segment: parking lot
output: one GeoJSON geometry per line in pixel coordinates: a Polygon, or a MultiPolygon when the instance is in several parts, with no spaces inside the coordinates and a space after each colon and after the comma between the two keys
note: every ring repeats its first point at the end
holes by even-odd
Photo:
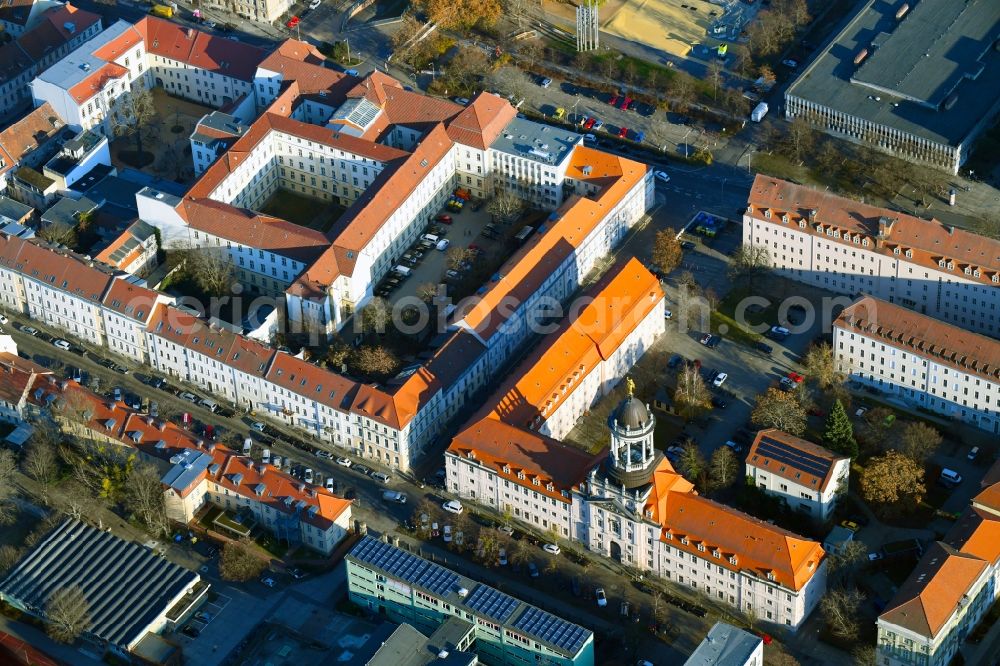
{"type": "Polygon", "coordinates": [[[454,302],[473,293],[483,285],[503,262],[510,257],[520,244],[514,237],[524,226],[531,226],[538,213],[527,212],[520,221],[507,224],[498,222],[494,223],[485,202],[469,202],[459,211],[446,208],[439,213],[414,244],[402,256],[398,265],[403,267],[403,272],[392,270],[376,289],[376,294],[395,302],[405,297],[420,297],[421,288],[428,284],[446,284],[448,297],[454,302]],[[424,237],[428,235],[448,242],[443,250],[424,237]],[[489,229],[496,230],[489,236],[483,235],[489,229]],[[458,250],[471,250],[460,257],[458,250]],[[394,282],[399,286],[390,287],[394,282]]]}

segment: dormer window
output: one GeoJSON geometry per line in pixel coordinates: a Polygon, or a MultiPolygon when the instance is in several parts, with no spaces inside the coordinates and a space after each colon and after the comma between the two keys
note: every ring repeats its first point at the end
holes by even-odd
{"type": "Polygon", "coordinates": [[[734,566],[737,565],[737,558],[734,554],[728,558],[729,563],[734,566]]]}
{"type": "Polygon", "coordinates": [[[900,249],[899,247],[895,247],[894,249],[893,247],[893,254],[895,255],[899,255],[900,253],[900,249]]]}
{"type": "Polygon", "coordinates": [[[967,266],[966,266],[964,270],[964,272],[967,276],[968,275],[972,274],[972,270],[971,267],[967,266]]]}
{"type": "Polygon", "coordinates": [[[673,540],[673,536],[671,532],[668,531],[664,533],[664,539],[667,540],[673,540]]]}
{"type": "Polygon", "coordinates": [[[912,258],[913,256],[912,250],[911,249],[907,249],[905,252],[905,256],[908,258],[912,258]]]}
{"type": "Polygon", "coordinates": [[[773,572],[769,571],[766,573],[766,577],[769,581],[773,581],[777,579],[776,578],[773,572]]]}
{"type": "Polygon", "coordinates": [[[938,263],[939,267],[943,267],[942,268],[946,267],[946,262],[944,259],[940,259],[938,263]]]}
{"type": "Polygon", "coordinates": [[[552,492],[555,490],[554,486],[551,482],[546,484],[546,490],[550,492],[552,492]]]}
{"type": "Polygon", "coordinates": [[[814,224],[814,230],[819,233],[822,233],[823,230],[821,225],[820,224],[816,224],[815,226],[814,224]]]}
{"type": "Polygon", "coordinates": [[[947,269],[950,270],[954,270],[954,262],[950,261],[948,262],[947,263],[947,269]]]}
{"type": "Polygon", "coordinates": [[[863,238],[861,242],[861,243],[863,247],[867,247],[869,245],[869,241],[867,238],[863,238]]]}
{"type": "Polygon", "coordinates": [[[994,283],[1000,283],[1000,274],[993,274],[990,280],[994,283]]]}
{"type": "Polygon", "coordinates": [[[532,480],[532,485],[536,486],[540,486],[540,480],[538,477],[534,477],[532,480]]]}
{"type": "Polygon", "coordinates": [[[511,472],[509,465],[507,465],[505,464],[502,469],[503,473],[508,474],[512,473],[511,472]]]}
{"type": "Polygon", "coordinates": [[[712,552],[712,556],[716,558],[720,558],[721,557],[721,553],[722,552],[717,549],[713,549],[712,552]]]}
{"type": "Polygon", "coordinates": [[[800,220],[799,223],[799,227],[803,229],[806,227],[806,221],[804,220],[800,220]]]}
{"type": "Polygon", "coordinates": [[[700,543],[697,546],[697,550],[700,552],[705,552],[706,550],[706,548],[704,544],[700,543]]]}
{"type": "Polygon", "coordinates": [[[787,224],[788,224],[789,220],[787,213],[783,213],[781,217],[781,219],[782,223],[787,224]]]}
{"type": "Polygon", "coordinates": [[[771,212],[769,209],[765,209],[764,211],[764,215],[765,219],[771,219],[771,212]]]}
{"type": "Polygon", "coordinates": [[[523,480],[526,478],[524,472],[519,470],[518,474],[517,472],[517,477],[519,480],[523,480]]]}
{"type": "Polygon", "coordinates": [[[686,537],[682,537],[680,540],[681,544],[686,545],[690,544],[689,543],[689,541],[686,537]]]}

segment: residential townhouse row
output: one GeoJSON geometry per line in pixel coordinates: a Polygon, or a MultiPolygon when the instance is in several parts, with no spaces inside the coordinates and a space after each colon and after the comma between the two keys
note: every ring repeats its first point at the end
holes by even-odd
{"type": "Polygon", "coordinates": [[[624,565],[667,578],[772,623],[797,630],[825,592],[826,560],[820,545],[700,496],[654,445],[655,417],[633,394],[633,386],[609,419],[610,448],[595,456],[558,440],[598,399],[614,386],[663,330],[663,295],[656,279],[634,259],[593,291],[594,301],[516,369],[502,387],[454,438],[446,453],[446,483],[450,492],[545,532],[570,540],[624,565]]]}
{"type": "Polygon", "coordinates": [[[855,296],[864,293],[969,330],[1000,338],[1000,242],[934,220],[928,221],[896,211],[869,205],[759,174],[754,181],[743,220],[743,244],[767,247],[774,268],[782,276],[834,292],[855,296]]]}
{"type": "Polygon", "coordinates": [[[851,379],[877,391],[902,401],[914,409],[927,410],[974,426],[991,433],[1000,433],[1000,341],[930,317],[893,303],[865,295],[843,310],[833,324],[833,349],[836,362],[851,379]]]}
{"type": "MultiPolygon", "coordinates": [[[[79,386],[76,382],[48,376],[36,380],[29,399],[35,409],[33,417],[48,416],[61,424],[65,431],[91,444],[112,444],[156,467],[162,476],[166,517],[182,524],[191,523],[207,503],[234,513],[247,513],[261,526],[293,545],[302,544],[325,555],[332,553],[351,527],[351,502],[338,497],[324,488],[303,482],[267,464],[261,463],[219,444],[201,439],[177,425],[128,408],[125,404],[101,397],[79,386]]],[[[213,526],[215,530],[234,539],[223,527],[213,526]]]]}
{"type": "Polygon", "coordinates": [[[1000,462],[983,477],[980,491],[944,538],[929,547],[916,567],[878,617],[877,660],[887,666],[941,666],[952,663],[967,637],[979,624],[1000,596],[1000,462]]]}

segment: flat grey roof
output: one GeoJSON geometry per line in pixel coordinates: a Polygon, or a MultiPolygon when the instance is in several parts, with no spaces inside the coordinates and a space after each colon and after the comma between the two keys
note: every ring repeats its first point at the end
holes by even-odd
{"type": "Polygon", "coordinates": [[[573,146],[578,145],[583,140],[581,135],[568,130],[547,125],[520,118],[514,118],[491,144],[489,148],[551,166],[559,166],[572,152],[573,146]]]}
{"type": "Polygon", "coordinates": [[[993,0],[909,0],[910,9],[899,21],[894,17],[904,3],[900,0],[871,0],[788,88],[786,95],[797,97],[868,121],[943,144],[957,146],[966,140],[982,118],[987,117],[1000,99],[1000,52],[993,47],[1000,34],[1000,2],[993,0]],[[857,67],[853,60],[866,48],[869,55],[857,67]],[[952,94],[958,96],[949,110],[942,107],[952,94]]]}
{"type": "Polygon", "coordinates": [[[200,474],[207,470],[212,461],[212,456],[206,452],[193,449],[186,449],[171,457],[169,462],[173,465],[161,479],[162,483],[177,491],[185,490],[200,474]]]}
{"type": "Polygon", "coordinates": [[[199,131],[201,127],[227,133],[233,138],[241,136],[247,131],[248,125],[242,122],[235,116],[216,110],[202,117],[194,129],[191,138],[207,145],[222,139],[215,136],[209,135],[199,131]]]}
{"type": "Polygon", "coordinates": [[[593,636],[591,631],[524,602],[484,584],[460,575],[446,568],[370,536],[365,536],[346,557],[372,569],[379,569],[388,576],[417,586],[457,607],[463,607],[483,617],[487,617],[508,628],[547,645],[550,649],[574,658],[593,636]]]}
{"type": "Polygon", "coordinates": [[[44,223],[50,224],[57,223],[69,226],[74,226],[78,223],[77,215],[95,210],[98,206],[95,202],[86,197],[82,197],[78,200],[71,199],[67,197],[62,198],[42,214],[41,219],[44,223]]]}
{"type": "Polygon", "coordinates": [[[0,194],[0,218],[7,218],[15,221],[19,221],[24,217],[32,212],[33,208],[6,196],[0,194]]]}
{"type": "Polygon", "coordinates": [[[410,625],[405,623],[398,626],[389,637],[384,640],[372,657],[365,662],[365,666],[467,666],[478,662],[475,653],[454,650],[455,642],[450,642],[439,637],[442,632],[466,635],[472,628],[469,623],[451,616],[429,638],[410,625]],[[442,649],[448,653],[441,658],[442,649]]]}
{"type": "Polygon", "coordinates": [[[20,561],[0,584],[0,598],[30,612],[43,616],[47,601],[53,592],[67,586],[79,586],[89,604],[91,622],[87,632],[124,650],[143,637],[156,619],[169,610],[170,606],[200,579],[198,574],[174,564],[136,543],[127,541],[74,520],[66,520],[20,561]]]}
{"type": "Polygon", "coordinates": [[[728,624],[721,622],[717,622],[685,663],[685,666],[744,666],[754,652],[763,641],[760,637],[728,624]]]}

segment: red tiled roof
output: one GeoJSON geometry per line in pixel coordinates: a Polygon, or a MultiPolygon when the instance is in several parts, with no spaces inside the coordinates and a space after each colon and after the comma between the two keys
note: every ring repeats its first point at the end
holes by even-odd
{"type": "Polygon", "coordinates": [[[30,112],[4,130],[0,132],[0,146],[10,159],[7,166],[12,166],[17,163],[28,153],[44,145],[66,125],[49,103],[46,102],[30,112]]]}
{"type": "Polygon", "coordinates": [[[136,24],[136,29],[145,35],[146,48],[149,53],[173,59],[207,71],[249,82],[253,80],[257,67],[266,56],[266,52],[257,47],[183,26],[177,23],[147,15],[136,24]]]}
{"type": "Polygon", "coordinates": [[[100,21],[101,17],[94,13],[79,9],[68,4],[63,6],[55,6],[45,11],[42,15],[40,24],[20,37],[18,42],[31,57],[38,61],[52,51],[61,47],[100,21]],[[67,23],[72,23],[74,27],[73,32],[68,31],[65,27],[67,23]]]}
{"type": "Polygon", "coordinates": [[[390,124],[403,125],[413,127],[432,126],[455,116],[462,111],[463,107],[450,101],[395,87],[385,87],[385,103],[384,110],[390,124]]]}
{"type": "Polygon", "coordinates": [[[863,296],[841,312],[833,325],[849,331],[858,331],[867,336],[880,339],[896,347],[907,349],[917,355],[968,374],[982,377],[994,383],[1000,382],[1000,341],[977,334],[889,302],[867,296],[863,296]]]}
{"type": "Polygon", "coordinates": [[[83,258],[65,251],[58,251],[43,245],[42,241],[35,239],[27,240],[0,234],[0,263],[30,278],[43,282],[56,289],[60,289],[66,293],[95,303],[99,303],[113,279],[111,275],[100,268],[99,264],[92,265],[83,258]]]}
{"type": "Polygon", "coordinates": [[[16,406],[22,399],[27,397],[32,388],[39,382],[42,376],[52,374],[47,369],[32,362],[21,358],[17,354],[0,353],[0,400],[16,406]]]}
{"type": "Polygon", "coordinates": [[[448,135],[456,142],[483,150],[493,143],[503,129],[513,120],[517,113],[516,109],[506,100],[488,92],[480,92],[471,103],[448,123],[448,135]]]}
{"type": "Polygon", "coordinates": [[[191,228],[256,248],[269,251],[306,263],[315,260],[322,252],[327,242],[326,237],[320,232],[277,218],[209,199],[184,199],[178,211],[191,228]]]}
{"type": "Polygon", "coordinates": [[[757,175],[750,193],[748,207],[752,212],[748,213],[758,220],[783,226],[782,213],[788,213],[790,223],[800,232],[822,234],[825,240],[862,249],[851,240],[856,234],[868,240],[869,245],[863,250],[893,257],[894,248],[900,248],[900,259],[938,270],[940,259],[952,260],[958,267],[956,278],[992,285],[992,276],[1000,273],[1000,241],[942,224],[936,220],[927,221],[896,211],[869,205],[767,176],[757,175]],[[885,239],[878,239],[880,217],[894,220],[885,239]],[[840,239],[826,234],[828,227],[840,231],[840,239]],[[966,265],[980,273],[979,277],[963,273],[966,265]],[[771,211],[771,219],[765,219],[762,212],[766,209],[771,211]],[[912,258],[904,259],[906,250],[912,251],[912,258]],[[800,219],[807,223],[804,229],[798,227],[800,219]],[[810,211],[816,211],[814,220],[810,220],[810,211]],[[813,227],[821,224],[821,231],[817,232],[813,227]],[[844,238],[847,231],[851,239],[844,238]]]}
{"type": "Polygon", "coordinates": [[[121,315],[146,324],[152,316],[157,300],[161,295],[155,291],[120,278],[112,281],[111,286],[104,298],[103,302],[105,307],[121,315]]]}
{"type": "Polygon", "coordinates": [[[129,72],[126,68],[115,63],[105,63],[86,77],[79,83],[71,87],[68,92],[77,102],[84,102],[103,90],[110,81],[124,78],[127,80],[129,72]]]}
{"type": "Polygon", "coordinates": [[[266,376],[267,380],[278,386],[342,412],[347,411],[357,389],[357,383],[330,370],[322,368],[286,353],[277,352],[266,376]]]}

